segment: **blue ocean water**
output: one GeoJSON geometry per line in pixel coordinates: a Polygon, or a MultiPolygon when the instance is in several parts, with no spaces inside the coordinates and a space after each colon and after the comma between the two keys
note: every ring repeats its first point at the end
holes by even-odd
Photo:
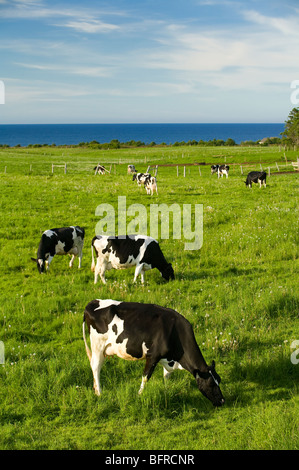
{"type": "Polygon", "coordinates": [[[10,146],[36,144],[76,145],[82,142],[89,142],[95,140],[101,143],[106,143],[116,139],[122,142],[127,142],[132,140],[144,142],[146,144],[153,142],[171,144],[178,142],[193,140],[202,140],[206,141],[216,139],[226,140],[231,137],[237,144],[249,140],[256,141],[266,137],[280,137],[280,133],[284,130],[284,124],[280,123],[267,124],[263,123],[229,124],[209,124],[204,124],[30,124],[0,125],[0,144],[6,144],[10,146]]]}

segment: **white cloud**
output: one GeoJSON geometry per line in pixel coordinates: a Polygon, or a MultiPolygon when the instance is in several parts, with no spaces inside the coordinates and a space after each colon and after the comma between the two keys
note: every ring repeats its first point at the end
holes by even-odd
{"type": "Polygon", "coordinates": [[[62,73],[79,75],[91,77],[107,77],[111,76],[111,71],[108,67],[86,66],[68,66],[53,64],[49,65],[21,63],[15,63],[18,65],[25,68],[33,69],[43,71],[51,71],[58,72],[62,73]]]}
{"type": "Polygon", "coordinates": [[[56,25],[59,26],[63,26],[68,28],[72,28],[79,32],[88,33],[105,33],[117,30],[120,28],[116,25],[102,22],[103,21],[95,20],[92,20],[88,21],[69,21],[69,22],[62,25],[56,25]]]}

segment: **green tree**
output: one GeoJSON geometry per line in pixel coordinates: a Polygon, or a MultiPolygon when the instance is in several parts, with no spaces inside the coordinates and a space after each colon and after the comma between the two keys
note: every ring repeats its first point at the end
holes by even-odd
{"type": "Polygon", "coordinates": [[[285,143],[295,145],[299,145],[299,108],[293,108],[289,114],[288,118],[289,118],[285,123],[285,129],[283,133],[282,132],[283,140],[285,143]]]}

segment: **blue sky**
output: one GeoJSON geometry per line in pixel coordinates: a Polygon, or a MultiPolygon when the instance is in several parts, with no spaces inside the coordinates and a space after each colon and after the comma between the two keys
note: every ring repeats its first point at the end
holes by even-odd
{"type": "Polygon", "coordinates": [[[299,79],[299,0],[221,0],[86,0],[82,1],[42,0],[0,0],[0,79],[5,85],[5,104],[0,104],[0,123],[69,123],[200,122],[284,122],[294,105],[290,102],[291,82],[299,79]]]}

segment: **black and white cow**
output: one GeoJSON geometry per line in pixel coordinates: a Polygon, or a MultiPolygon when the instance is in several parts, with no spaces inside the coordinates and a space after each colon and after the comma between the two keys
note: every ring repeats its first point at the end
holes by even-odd
{"type": "Polygon", "coordinates": [[[156,177],[149,176],[145,179],[144,184],[144,186],[146,190],[147,194],[149,194],[153,195],[153,193],[155,190],[158,195],[157,184],[157,182],[156,177]]]}
{"type": "Polygon", "coordinates": [[[162,277],[168,281],[174,278],[174,272],[171,264],[167,262],[160,248],[159,244],[154,238],[143,235],[107,236],[99,236],[94,237],[91,244],[92,258],[91,270],[95,272],[94,282],[96,285],[99,274],[103,283],[106,283],[105,274],[105,270],[116,269],[123,269],[135,266],[134,283],[140,273],[141,276],[141,282],[144,283],[144,274],[146,270],[157,268],[161,273],[162,277]],[[93,249],[95,250],[97,260],[95,265],[93,249]]]}
{"type": "Polygon", "coordinates": [[[251,171],[247,176],[247,178],[245,182],[246,186],[247,187],[252,188],[252,182],[255,183],[259,183],[261,189],[261,185],[263,184],[265,188],[266,186],[266,172],[262,171],[251,171]]]}
{"type": "Polygon", "coordinates": [[[45,269],[49,269],[49,267],[54,255],[65,255],[67,254],[72,255],[69,265],[72,268],[74,259],[77,255],[79,258],[79,268],[81,267],[82,253],[85,233],[84,228],[77,226],[72,226],[68,227],[58,228],[47,230],[43,233],[39,245],[37,255],[37,259],[30,258],[37,263],[37,267],[40,273],[44,273],[45,269]]]}
{"type": "Polygon", "coordinates": [[[222,406],[225,402],[219,386],[221,380],[215,369],[215,362],[208,366],[196,342],[192,327],[188,320],[174,310],[151,304],[143,304],[135,302],[122,302],[109,299],[103,300],[96,299],[89,302],[84,311],[83,326],[83,337],[87,355],[89,359],[94,379],[94,390],[97,395],[101,395],[100,378],[100,371],[106,356],[111,356],[115,355],[126,360],[137,360],[146,359],[139,394],[143,391],[145,385],[153,373],[156,365],[160,362],[164,368],[164,377],[167,378],[174,369],[183,369],[188,371],[193,375],[202,394],[211,401],[214,406],[222,406]],[[91,351],[88,346],[85,332],[85,321],[87,326],[90,337],[91,351]]]}
{"type": "Polygon", "coordinates": [[[144,183],[147,177],[151,177],[152,176],[148,173],[134,173],[132,181],[137,181],[137,185],[140,186],[144,183]]]}
{"type": "Polygon", "coordinates": [[[217,173],[218,174],[218,178],[223,177],[225,174],[227,179],[229,171],[229,166],[225,164],[221,165],[217,165],[219,164],[215,165],[212,165],[211,168],[211,174],[217,173]]]}

